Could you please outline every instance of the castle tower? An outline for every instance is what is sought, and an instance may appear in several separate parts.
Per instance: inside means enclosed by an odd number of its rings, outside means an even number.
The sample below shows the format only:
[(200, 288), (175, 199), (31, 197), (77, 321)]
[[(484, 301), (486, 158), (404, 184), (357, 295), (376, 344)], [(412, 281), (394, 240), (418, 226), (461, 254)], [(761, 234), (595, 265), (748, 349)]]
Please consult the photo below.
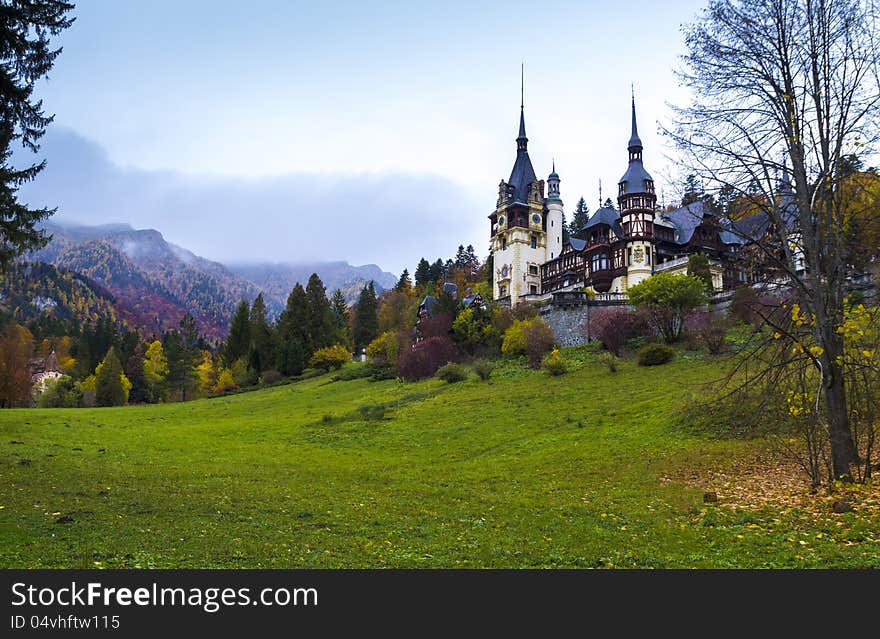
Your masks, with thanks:
[(627, 170), (619, 182), (618, 201), (622, 234), (625, 244), (624, 262), (626, 269), (626, 282), (615, 283), (614, 288), (622, 290), (639, 283), (651, 275), (655, 257), (653, 249), (654, 235), (653, 225), (656, 206), (656, 197), (653, 180), (644, 167), (642, 157), (643, 146), (638, 134), (634, 98), (633, 94), (632, 103), (632, 122), (631, 137), (628, 144), (629, 162)]
[[(491, 227), (491, 245), (494, 269), (493, 278), (493, 296), (495, 300), (509, 301), (511, 306), (516, 305), (524, 295), (535, 295), (541, 292), (540, 266), (546, 261), (549, 254), (548, 247), (547, 219), (544, 192), (545, 181), (537, 179), (528, 154), (528, 139), (526, 135), (524, 119), (524, 103), (521, 103), (521, 110), (516, 159), (508, 181), (501, 181), (495, 211), (489, 215)], [(561, 223), (561, 214), (559, 221), (554, 220), (554, 231)]]
[(552, 171), (547, 180), (548, 189), (546, 202), (547, 214), (546, 212), (547, 247), (545, 261), (558, 257), (562, 249), (563, 204), (560, 194), (560, 179), (555, 170), (555, 162), (554, 160)]

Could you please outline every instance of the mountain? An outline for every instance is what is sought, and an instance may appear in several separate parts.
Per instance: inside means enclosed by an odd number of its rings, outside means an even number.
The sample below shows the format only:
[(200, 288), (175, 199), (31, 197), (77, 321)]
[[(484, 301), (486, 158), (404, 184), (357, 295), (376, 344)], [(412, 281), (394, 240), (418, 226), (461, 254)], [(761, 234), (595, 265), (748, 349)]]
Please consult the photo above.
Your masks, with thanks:
[(80, 326), (104, 318), (133, 325), (137, 323), (135, 316), (127, 309), (105, 288), (78, 272), (44, 263), (14, 262), (0, 278), (0, 321), (10, 318), (33, 329), (37, 328), (42, 332), (59, 335), (75, 333)]
[(159, 231), (150, 229), (135, 229), (125, 223), (96, 226), (66, 226), (48, 222), (44, 227), (54, 237), (47, 246), (24, 257), (27, 262), (43, 262), (82, 274), (108, 291), (115, 300), (116, 309), (149, 334), (175, 328), (186, 312), (192, 313), (202, 333), (212, 339), (224, 339), (237, 303), (242, 299), (252, 301), (262, 291), (270, 316), (274, 317), (284, 308), (288, 295), (297, 281), (305, 285), (311, 273), (318, 272), (329, 293), (339, 287), (351, 302), (367, 282), (373, 279), (379, 291), (393, 286), (397, 278), (374, 265), (356, 267), (344, 262), (289, 264), (242, 264), (231, 267), (198, 256), (186, 249), (166, 241)]
[(319, 263), (293, 263), (229, 264), (230, 270), (253, 283), (263, 292), (265, 297), (281, 303), (280, 310), (286, 305), (286, 299), (297, 282), (305, 286), (312, 273), (318, 273), (329, 294), (337, 289), (341, 290), (349, 303), (355, 302), (362, 288), (372, 279), (378, 292), (392, 288), (396, 283), (398, 278), (394, 274), (382, 271), (377, 265), (353, 266), (344, 261)]

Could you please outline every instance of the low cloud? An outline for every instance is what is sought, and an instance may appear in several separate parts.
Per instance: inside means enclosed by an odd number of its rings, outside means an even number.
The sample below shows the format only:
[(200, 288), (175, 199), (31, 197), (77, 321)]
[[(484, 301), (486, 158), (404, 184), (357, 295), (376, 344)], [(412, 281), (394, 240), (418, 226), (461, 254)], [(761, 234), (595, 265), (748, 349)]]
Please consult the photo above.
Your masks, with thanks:
[[(253, 179), (187, 175), (171, 171), (148, 171), (116, 166), (101, 147), (68, 129), (54, 127), (44, 137), (40, 157), (47, 157), (48, 165), (35, 181), (22, 187), (20, 197), (34, 206), (59, 207), (52, 220), (59, 223), (99, 224), (123, 221), (137, 228), (156, 228), (169, 240), (208, 258), (229, 262), (258, 261), (291, 262), (311, 260), (346, 260), (354, 264), (374, 263), (397, 273), (405, 267), (413, 269), (419, 257), (450, 257), (458, 245), (471, 243), (482, 253), (485, 222), (484, 209), (465, 188), (437, 175), (398, 173), (352, 174), (321, 173), (307, 174), (298, 173)], [(20, 162), (31, 160), (23, 154), (17, 157)]]

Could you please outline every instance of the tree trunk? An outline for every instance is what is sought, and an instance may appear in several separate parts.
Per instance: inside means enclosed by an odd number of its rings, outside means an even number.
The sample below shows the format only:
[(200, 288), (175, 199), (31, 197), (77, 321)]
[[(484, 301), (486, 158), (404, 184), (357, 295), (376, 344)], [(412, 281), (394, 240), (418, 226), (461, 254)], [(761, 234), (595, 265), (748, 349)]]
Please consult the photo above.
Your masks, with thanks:
[(842, 354), (843, 350), (840, 340), (833, 338), (825, 342), (827, 356), (822, 376), (825, 389), (825, 397), (828, 422), (828, 431), (831, 449), (832, 467), (835, 479), (848, 482), (852, 481), (851, 464), (858, 463), (858, 457), (849, 423), (843, 372), (840, 366), (836, 362), (838, 354)]

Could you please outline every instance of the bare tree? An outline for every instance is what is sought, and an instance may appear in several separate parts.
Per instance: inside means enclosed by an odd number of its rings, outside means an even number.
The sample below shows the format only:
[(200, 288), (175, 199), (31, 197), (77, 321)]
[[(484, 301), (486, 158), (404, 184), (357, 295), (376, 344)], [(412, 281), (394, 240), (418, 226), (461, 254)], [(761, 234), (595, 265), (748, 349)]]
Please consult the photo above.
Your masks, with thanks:
[[(695, 93), (692, 105), (675, 109), (675, 122), (667, 131), (680, 150), (689, 169), (714, 188), (747, 200), (764, 224), (732, 225), (729, 230), (747, 237), (751, 249), (790, 292), (815, 347), (805, 350), (820, 380), (816, 405), (828, 434), (834, 478), (847, 480), (858, 457), (849, 420), (842, 329), (848, 276), (844, 232), (845, 203), (841, 160), (848, 155), (870, 153), (878, 138), (876, 119), (880, 102), (877, 59), (880, 55), (874, 3), (870, 0), (712, 0), (702, 16), (685, 30), (688, 50), (679, 78)], [(791, 188), (784, 186), (790, 171)]]

